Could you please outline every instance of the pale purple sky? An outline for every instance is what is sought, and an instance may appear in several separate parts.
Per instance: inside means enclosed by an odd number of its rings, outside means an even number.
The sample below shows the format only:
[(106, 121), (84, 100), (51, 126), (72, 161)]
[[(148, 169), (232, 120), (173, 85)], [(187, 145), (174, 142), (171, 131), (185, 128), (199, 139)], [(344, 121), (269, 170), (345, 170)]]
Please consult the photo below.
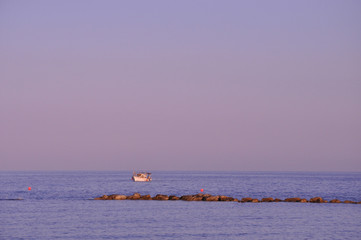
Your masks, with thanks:
[(255, 171), (361, 171), (361, 1), (196, 1), (63, 1), (4, 1), (0, 1), (0, 170), (220, 170)]

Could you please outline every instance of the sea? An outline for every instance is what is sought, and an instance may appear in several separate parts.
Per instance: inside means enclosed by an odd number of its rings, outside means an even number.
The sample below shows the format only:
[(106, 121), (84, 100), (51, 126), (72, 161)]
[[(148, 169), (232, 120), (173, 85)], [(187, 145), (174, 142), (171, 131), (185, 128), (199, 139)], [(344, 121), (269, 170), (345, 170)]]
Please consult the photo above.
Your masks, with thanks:
[(285, 202), (273, 203), (202, 202), (139, 200), (121, 200), (105, 201), (92, 199), (103, 195), (118, 194), (131, 195), (135, 193), (155, 195), (160, 194), (181, 196), (200, 193), (202, 188), (204, 193), (215, 195), (224, 195), (240, 199), (244, 197), (260, 198), (269, 197), (284, 199), (291, 197), (310, 198), (321, 197), (327, 200), (335, 199), (361, 202), (361, 172), (355, 172), (186, 172), (176, 171), (172, 172), (158, 171), (152, 172), (153, 182), (131, 182), (132, 171), (29, 171), (25, 172), (15, 171), (0, 171), (0, 239), (24, 239), (28, 240), (57, 239), (213, 239), (361, 239), (361, 204), (301, 203), (289, 203)]

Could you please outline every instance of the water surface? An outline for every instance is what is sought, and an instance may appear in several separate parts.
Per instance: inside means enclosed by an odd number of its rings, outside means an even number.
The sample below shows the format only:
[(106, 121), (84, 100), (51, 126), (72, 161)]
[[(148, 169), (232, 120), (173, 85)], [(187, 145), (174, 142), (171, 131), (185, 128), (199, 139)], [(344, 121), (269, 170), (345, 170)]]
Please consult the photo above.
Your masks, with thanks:
[[(308, 239), (361, 239), (361, 205), (347, 204), (276, 203), (197, 202), (171, 201), (95, 201), (90, 199), (106, 194), (132, 194), (136, 192), (154, 195), (159, 193), (178, 196), (198, 193), (202, 187), (205, 193), (216, 195), (221, 194), (238, 198), (247, 197), (261, 198), (266, 197), (282, 198), (293, 197), (307, 198), (320, 196), (328, 200), (334, 199), (361, 201), (361, 173), (313, 173), (277, 172), (153, 172), (153, 182), (135, 183), (130, 180), (131, 172), (1, 172), (0, 200), (0, 239), (137, 239), (141, 238), (154, 239)], [(25, 199), (20, 201), (4, 200), (18, 198)], [(29, 186), (33, 187), (31, 191), (26, 190)]]

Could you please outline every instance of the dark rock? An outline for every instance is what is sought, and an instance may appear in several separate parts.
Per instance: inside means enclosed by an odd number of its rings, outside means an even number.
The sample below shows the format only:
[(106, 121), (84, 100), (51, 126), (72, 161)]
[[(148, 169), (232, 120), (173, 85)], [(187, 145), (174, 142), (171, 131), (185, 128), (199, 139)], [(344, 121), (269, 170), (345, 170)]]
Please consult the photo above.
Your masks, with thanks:
[(207, 197), (203, 197), (203, 199), (201, 200), (206, 201), (219, 201), (219, 196), (209, 196)]
[(277, 198), (273, 200), (275, 201), (273, 202), (282, 202), (282, 200)]
[(109, 198), (106, 200), (124, 200), (128, 197), (124, 195), (114, 194), (107, 197)]
[(104, 195), (100, 198), (103, 200), (107, 200), (108, 198), (108, 196), (106, 195)]
[(180, 197), (180, 200), (189, 201), (193, 201), (194, 197), (193, 195), (184, 195)]
[(169, 195), (169, 200), (179, 200), (179, 197), (172, 195), (170, 197)]
[(142, 200), (152, 200), (152, 197), (149, 195), (144, 195), (139, 198)]
[(283, 201), (286, 202), (301, 202), (301, 198), (287, 198)]
[(356, 202), (348, 200), (346, 200), (342, 203), (355, 204), (356, 204)]
[(157, 194), (156, 196), (151, 199), (156, 200), (168, 200), (169, 198), (169, 196), (160, 194)]
[(234, 201), (234, 198), (226, 196), (221, 195), (220, 197), (219, 195), (219, 201)]
[(248, 197), (249, 198), (243, 198), (242, 197), (241, 202), (252, 202), (253, 199)]
[(142, 196), (138, 193), (134, 193), (133, 195), (129, 196), (127, 196), (127, 200), (139, 200), (141, 197)]
[(272, 202), (275, 200), (271, 197), (269, 198), (262, 198), (261, 202)]
[(107, 196), (109, 195), (104, 195), (100, 197), (95, 198), (94, 200), (114, 200), (115, 199), (117, 195), (115, 194), (111, 195)]
[(309, 202), (314, 203), (322, 203), (325, 201), (320, 197), (313, 197), (315, 198), (311, 198), (309, 201)]
[(200, 193), (193, 196), (196, 198), (202, 197), (200, 198), (204, 199), (202, 198), (207, 198), (213, 196), (210, 194), (206, 194)]
[(329, 202), (331, 203), (341, 203), (341, 201), (337, 199), (334, 199)]
[(115, 194), (111, 194), (113, 195), (109, 195), (107, 199), (108, 200), (115, 200), (115, 199), (117, 195)]
[(116, 195), (114, 194), (110, 195), (107, 197), (107, 200), (114, 200), (114, 199)]
[(203, 199), (203, 194), (196, 194), (198, 195), (193, 195), (193, 200), (191, 201), (202, 201)]
[(199, 193), (192, 196), (197, 197), (203, 197), (207, 195), (209, 194), (207, 194)]

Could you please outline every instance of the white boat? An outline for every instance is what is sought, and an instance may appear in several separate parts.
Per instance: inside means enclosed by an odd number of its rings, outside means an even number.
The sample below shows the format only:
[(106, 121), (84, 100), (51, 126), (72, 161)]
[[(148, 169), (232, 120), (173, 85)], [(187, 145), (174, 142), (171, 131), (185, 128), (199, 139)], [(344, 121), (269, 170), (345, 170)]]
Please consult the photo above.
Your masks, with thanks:
[(151, 175), (151, 173), (145, 172), (139, 172), (137, 173), (133, 171), (132, 181), (133, 180), (135, 182), (150, 182), (152, 180)]

